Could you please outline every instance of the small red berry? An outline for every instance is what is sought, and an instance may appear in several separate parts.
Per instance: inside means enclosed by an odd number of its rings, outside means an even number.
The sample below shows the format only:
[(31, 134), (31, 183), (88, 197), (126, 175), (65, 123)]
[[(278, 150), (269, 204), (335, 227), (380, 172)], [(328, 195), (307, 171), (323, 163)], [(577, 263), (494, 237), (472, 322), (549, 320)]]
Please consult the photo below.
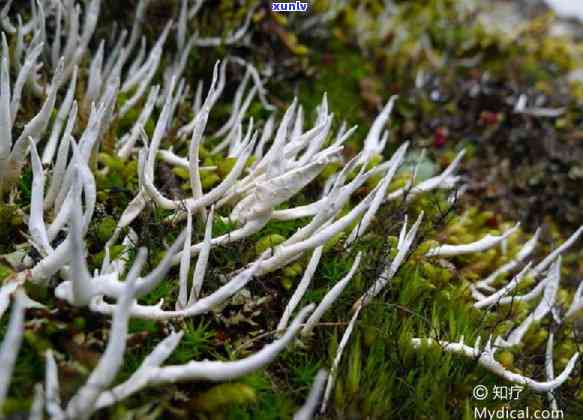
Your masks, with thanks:
[(497, 215), (493, 215), (486, 220), (486, 225), (491, 228), (497, 228), (498, 226), (498, 218), (495, 216)]
[(434, 147), (441, 147), (445, 145), (447, 140), (448, 132), (447, 128), (443, 127), (438, 127), (435, 131), (434, 135), (434, 139), (433, 143)]

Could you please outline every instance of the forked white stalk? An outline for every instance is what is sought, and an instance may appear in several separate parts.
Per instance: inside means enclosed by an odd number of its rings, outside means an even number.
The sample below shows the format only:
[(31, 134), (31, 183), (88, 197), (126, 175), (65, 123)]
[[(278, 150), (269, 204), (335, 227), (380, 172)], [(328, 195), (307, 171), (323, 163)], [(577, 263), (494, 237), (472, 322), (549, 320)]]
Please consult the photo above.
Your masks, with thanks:
[(472, 286), (472, 290), (483, 289), (489, 291), (495, 290), (491, 286), (496, 280), (500, 276), (513, 270), (528, 258), (532, 253), (536, 247), (541, 231), (539, 227), (535, 232), (531, 239), (524, 244), (514, 258), (494, 271), (486, 279), (475, 282)]
[(182, 337), (182, 333), (176, 333), (168, 337), (158, 345), (150, 355), (144, 361), (141, 367), (125, 382), (107, 391), (103, 391), (96, 402), (96, 408), (104, 408), (124, 399), (144, 388), (150, 386), (187, 381), (194, 381), (199, 380), (215, 382), (233, 380), (264, 367), (273, 361), (278, 354), (290, 344), (301, 328), (304, 320), (313, 309), (313, 304), (304, 308), (294, 320), (283, 336), (247, 358), (236, 361), (192, 361), (183, 365), (160, 366), (176, 347)]
[(489, 340), (484, 349), (480, 350), (478, 346), (472, 347), (466, 345), (460, 342), (456, 343), (444, 341), (437, 341), (432, 339), (412, 338), (412, 346), (417, 349), (425, 345), (429, 346), (433, 345), (438, 346), (444, 351), (464, 356), (471, 359), (476, 360), (479, 365), (507, 381), (526, 386), (534, 391), (543, 393), (552, 391), (556, 389), (566, 382), (573, 371), (580, 354), (578, 353), (572, 356), (561, 374), (551, 380), (541, 382), (511, 371), (505, 367), (495, 359), (496, 347), (491, 345), (491, 340)]
[(67, 405), (66, 414), (69, 418), (88, 419), (95, 410), (97, 400), (101, 394), (110, 386), (122, 365), (126, 344), (131, 305), (136, 291), (135, 282), (140, 270), (139, 264), (144, 264), (144, 259), (138, 260), (127, 277), (122, 295), (114, 311), (111, 330), (105, 352), (92, 372), (87, 381), (71, 399)]
[(426, 254), (427, 257), (449, 257), (467, 254), (469, 253), (482, 252), (492, 248), (500, 244), (510, 236), (517, 231), (520, 226), (520, 223), (517, 224), (500, 235), (492, 235), (488, 234), (479, 240), (468, 244), (452, 245), (444, 244), (431, 249)]
[(522, 342), (522, 340), (532, 323), (541, 321), (551, 310), (555, 304), (557, 294), (559, 289), (560, 275), (561, 257), (559, 257), (549, 271), (547, 278), (547, 282), (545, 287), (544, 294), (539, 304), (531, 314), (516, 328), (509, 334), (508, 338), (504, 338), (498, 337), (494, 344), (500, 347), (509, 347), (517, 345)]
[(397, 246), (397, 253), (394, 258), (384, 271), (379, 278), (355, 304), (352, 308), (358, 308), (361, 306), (367, 305), (371, 300), (381, 292), (392, 279), (397, 272), (410, 250), (424, 215), (422, 211), (417, 220), (408, 232), (406, 230), (406, 220), (403, 227), (401, 237)]

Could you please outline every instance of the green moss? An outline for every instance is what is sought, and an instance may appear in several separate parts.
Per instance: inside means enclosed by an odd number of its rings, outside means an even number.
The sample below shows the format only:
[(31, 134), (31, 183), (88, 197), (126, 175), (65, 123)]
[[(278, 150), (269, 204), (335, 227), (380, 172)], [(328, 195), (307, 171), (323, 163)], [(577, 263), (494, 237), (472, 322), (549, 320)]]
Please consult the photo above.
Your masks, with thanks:
[(198, 395), (195, 399), (191, 401), (190, 406), (195, 410), (199, 410), (210, 413), (227, 410), (231, 406), (240, 406), (254, 403), (257, 399), (257, 395), (254, 389), (249, 385), (238, 383), (228, 383), (215, 386), (203, 393)]
[(284, 242), (287, 238), (281, 235), (275, 234), (271, 234), (264, 237), (257, 241), (255, 246), (255, 250), (258, 255), (263, 253), (263, 252), (276, 246)]
[(46, 339), (30, 331), (24, 331), (24, 339), (30, 347), (34, 349), (40, 357), (44, 356), (45, 352), (52, 347), (51, 343)]
[(10, 268), (0, 264), (0, 281), (2, 281), (10, 275), (14, 273), (13, 272)]
[(75, 328), (76, 329), (80, 331), (84, 330), (87, 324), (85, 318), (81, 317), (78, 317), (73, 320), (73, 324)]
[[(21, 236), (20, 233), (25, 227), (23, 218), (18, 206), (14, 205), (0, 204), (0, 220), (2, 221), (0, 224), (0, 253), (7, 253), (13, 250), (13, 246), (19, 242)], [(2, 275), (0, 272), (0, 278)]]
[(202, 172), (201, 177), (201, 183), (204, 190), (208, 190), (220, 183), (221, 179), (217, 174), (213, 173), (206, 172)]
[(201, 355), (206, 353), (209, 349), (213, 338), (215, 337), (215, 333), (211, 328), (209, 324), (201, 321), (189, 320), (183, 325), (184, 336), (179, 345), (174, 352), (170, 359), (170, 363), (180, 364), (199, 359)]
[(189, 172), (187, 168), (177, 166), (177, 167), (172, 168), (172, 172), (180, 178), (184, 180), (189, 180), (190, 178)]
[[(105, 257), (105, 250), (102, 250), (94, 254), (88, 256), (92, 266), (97, 267), (101, 266)], [(120, 256), (125, 250), (125, 245), (114, 245), (110, 247), (110, 260), (114, 260)], [(106, 226), (102, 230), (99, 241), (102, 245), (111, 237), (111, 233), (108, 237), (105, 233), (110, 231), (111, 226)], [(111, 230), (112, 233), (115, 226), (115, 224)]]
[(218, 165), (218, 175), (223, 179), (231, 172), (237, 161), (237, 158), (224, 158), (226, 159), (222, 159)]
[(108, 216), (101, 220), (96, 227), (96, 233), (97, 237), (100, 242), (106, 242), (112, 235), (117, 225), (116, 219), (115, 221), (113, 217)]
[(239, 406), (231, 408), (226, 414), (226, 418), (232, 420), (269, 420), (279, 418), (291, 418), (295, 410), (295, 405), (286, 393), (278, 392), (273, 387), (270, 378), (263, 372), (259, 372), (242, 378), (239, 382), (249, 385), (256, 391), (257, 397), (256, 403), (249, 406)]
[(283, 270), (284, 275), (287, 277), (292, 278), (299, 277), (304, 272), (305, 266), (305, 265), (299, 262), (296, 262), (296, 263), (286, 266)]

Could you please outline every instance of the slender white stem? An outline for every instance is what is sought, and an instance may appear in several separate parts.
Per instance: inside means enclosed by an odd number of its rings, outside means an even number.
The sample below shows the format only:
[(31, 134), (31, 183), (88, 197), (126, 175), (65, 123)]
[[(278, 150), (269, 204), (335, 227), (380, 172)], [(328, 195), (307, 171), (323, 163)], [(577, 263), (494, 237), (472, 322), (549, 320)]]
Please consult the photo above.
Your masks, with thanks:
[(308, 288), (317, 268), (323, 252), (323, 246), (319, 246), (313, 252), (307, 267), (301, 280), (294, 292), (277, 326), (277, 330), (280, 331), (285, 329), (293, 312), (301, 300)]
[(134, 301), (135, 289), (135, 282), (138, 272), (132, 270), (126, 281), (123, 294), (116, 307), (113, 317), (111, 331), (106, 349), (97, 366), (91, 373), (85, 385), (72, 397), (67, 406), (66, 413), (69, 418), (88, 419), (96, 409), (96, 403), (101, 393), (109, 387), (122, 365), (126, 344), (131, 303)]
[(353, 315), (342, 337), (328, 377), (323, 399), (320, 410), (321, 414), (325, 413), (330, 396), (333, 389), (338, 369), (344, 350), (347, 345), (363, 305), (359, 305)]
[(324, 369), (320, 369), (317, 373), (315, 377), (311, 388), (308, 396), (304, 404), (294, 415), (293, 420), (311, 420), (316, 410), (326, 382), (328, 372)]
[(190, 268), (190, 263), (191, 255), (186, 251), (190, 250), (192, 234), (192, 213), (187, 209), (187, 224), (183, 250), (180, 263), (179, 274), (179, 290), (178, 299), (176, 305), (176, 309), (181, 309), (186, 306), (188, 297), (188, 276)]
[(555, 304), (556, 297), (559, 289), (560, 275), (561, 257), (559, 257), (549, 271), (543, 297), (542, 298), (539, 304), (531, 314), (515, 329), (510, 333), (507, 339), (503, 339), (499, 337), (496, 341), (496, 345), (503, 347), (509, 347), (520, 344), (524, 336), (532, 324), (541, 320), (549, 313)]
[(541, 230), (538, 228), (532, 238), (524, 244), (516, 256), (507, 263), (497, 269), (485, 279), (474, 283), (472, 287), (476, 289), (481, 288), (488, 290), (491, 290), (491, 286), (498, 277), (513, 270), (527, 258), (532, 254), (537, 244)]
[[(193, 275), (192, 284), (187, 306), (191, 306), (199, 298), (203, 283), (211, 248), (212, 232), (214, 213), (214, 207), (212, 207), (208, 215), (206, 225), (202, 249), (199, 254)], [(189, 254), (188, 250), (183, 251), (187, 254)]]
[(313, 309), (312, 304), (301, 311), (282, 337), (248, 357), (237, 361), (194, 361), (181, 365), (167, 366), (161, 367), (160, 365), (177, 344), (182, 335), (176, 334), (166, 339), (154, 352), (156, 357), (147, 358), (142, 366), (130, 379), (108, 391), (101, 394), (95, 405), (99, 408), (106, 407), (126, 398), (144, 388), (148, 386), (187, 381), (194, 381), (199, 380), (215, 382), (233, 380), (264, 367), (275, 359), (279, 353), (290, 344), (301, 328), (304, 320)]
[(3, 408), (16, 360), (22, 341), (24, 327), (25, 305), (25, 295), (23, 289), (17, 289), (14, 294), (15, 298), (12, 307), (10, 319), (6, 333), (0, 347), (0, 416), (2, 415)]
[(517, 224), (500, 235), (492, 235), (488, 234), (479, 240), (468, 244), (454, 245), (440, 245), (431, 249), (427, 252), (426, 256), (431, 257), (449, 257), (485, 251), (499, 244), (505, 240), (519, 228), (520, 223)]
[(307, 321), (302, 331), (302, 336), (308, 336), (324, 314), (328, 309), (338, 298), (355, 274), (360, 264), (362, 253), (359, 251), (348, 274), (335, 285), (325, 296)]
[(54, 358), (52, 350), (48, 349), (45, 354), (46, 363), (45, 374), (45, 402), (47, 412), (51, 418), (63, 418), (64, 413), (61, 407), (58, 374), (57, 364)]
[(523, 375), (512, 372), (507, 369), (494, 358), (495, 351), (491, 346), (487, 345), (485, 349), (481, 350), (459, 343), (455, 343), (444, 341), (436, 341), (432, 339), (428, 339), (412, 338), (412, 344), (414, 348), (418, 348), (424, 345), (437, 345), (444, 351), (461, 355), (476, 360), (481, 366), (504, 379), (514, 383), (526, 386), (536, 392), (549, 392), (561, 386), (569, 377), (573, 371), (579, 357), (579, 353), (573, 355), (560, 375), (552, 380), (544, 382), (537, 381)]

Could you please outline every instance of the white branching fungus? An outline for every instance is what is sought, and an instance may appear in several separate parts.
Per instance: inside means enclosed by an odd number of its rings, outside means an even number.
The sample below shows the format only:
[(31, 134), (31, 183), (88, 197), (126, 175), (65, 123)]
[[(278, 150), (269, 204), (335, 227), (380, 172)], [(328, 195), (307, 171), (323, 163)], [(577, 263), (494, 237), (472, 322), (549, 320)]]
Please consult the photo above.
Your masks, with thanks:
[(332, 392), (337, 374), (338, 369), (344, 350), (348, 344), (350, 338), (363, 305), (359, 305), (353, 315), (342, 337), (327, 380), (326, 387), (320, 409), (320, 413), (324, 413), (326, 410), (328, 401)]
[(326, 311), (338, 298), (355, 274), (360, 264), (362, 255), (360, 252), (356, 257), (352, 266), (348, 274), (334, 285), (334, 286), (326, 295), (313, 313), (306, 322), (303, 330), (302, 331), (302, 335), (307, 335), (311, 333), (316, 324), (321, 318)]
[(581, 281), (576, 291), (574, 296), (573, 301), (569, 308), (565, 314), (565, 319), (571, 319), (577, 313), (583, 310), (583, 281)]
[(500, 299), (504, 296), (508, 294), (518, 286), (521, 281), (530, 270), (531, 266), (531, 263), (528, 263), (523, 270), (522, 270), (507, 284), (502, 288), (494, 293), (490, 295), (486, 296), (482, 294), (475, 289), (472, 290), (474, 298), (478, 301), (474, 305), (475, 308), (478, 309), (499, 303)]
[(136, 290), (136, 280), (141, 267), (145, 262), (145, 258), (137, 258), (135, 263), (127, 277), (123, 292), (116, 307), (113, 317), (111, 331), (106, 349), (98, 364), (89, 377), (87, 381), (71, 399), (67, 405), (66, 414), (68, 418), (89, 418), (94, 411), (96, 401), (100, 394), (110, 386), (122, 364), (125, 350), (131, 304)]
[(64, 417), (63, 408), (62, 410), (59, 390), (58, 369), (52, 350), (48, 349), (45, 354), (46, 363), (45, 368), (45, 390), (46, 410), (48, 415), (52, 417), (60, 418)]
[(24, 317), (26, 306), (26, 301), (24, 293), (21, 289), (17, 289), (15, 293), (15, 297), (7, 330), (1, 345), (0, 346), (0, 416), (3, 416), (3, 408), (19, 349), (21, 345), (22, 341), (24, 326)]
[(522, 340), (528, 329), (533, 322), (538, 322), (544, 318), (551, 310), (554, 305), (559, 287), (560, 275), (561, 257), (559, 257), (548, 272), (547, 277), (547, 284), (545, 287), (544, 294), (539, 304), (531, 314), (516, 328), (510, 332), (508, 338), (502, 338), (498, 337), (495, 344), (500, 347), (510, 347), (519, 344)]
[(316, 410), (323, 391), (326, 383), (327, 371), (324, 369), (320, 369), (317, 373), (315, 377), (309, 394), (304, 405), (294, 415), (293, 420), (311, 420)]
[[(554, 366), (553, 356), (554, 340), (554, 333), (550, 332), (547, 341), (545, 356), (545, 372), (547, 381), (551, 381), (555, 379)], [(547, 395), (551, 405), (551, 410), (558, 411), (558, 405), (557, 400), (552, 391), (548, 391)]]
[(477, 252), (482, 252), (491, 248), (501, 243), (511, 235), (516, 232), (520, 225), (518, 222), (515, 226), (507, 230), (501, 235), (488, 235), (477, 241), (469, 244), (455, 245), (441, 245), (429, 250), (426, 255), (429, 257), (435, 257), (439, 256), (444, 257), (449, 257)]
[(301, 311), (283, 336), (251, 356), (237, 361), (194, 361), (181, 365), (160, 366), (174, 350), (182, 337), (182, 333), (174, 333), (161, 342), (144, 361), (135, 373), (125, 382), (107, 391), (103, 391), (96, 402), (96, 408), (101, 408), (109, 406), (128, 397), (138, 391), (148, 386), (187, 381), (202, 380), (216, 382), (236, 379), (261, 368), (273, 361), (278, 354), (290, 344), (301, 328), (303, 321), (314, 307), (309, 305)]
[[(580, 227), (577, 231), (570, 236), (566, 241), (546, 256), (542, 261), (537, 264), (530, 270), (529, 275), (535, 279), (539, 278), (541, 274), (545, 273), (548, 267), (563, 253), (576, 242), (576, 241), (583, 232), (583, 227)], [(504, 296), (499, 300), (499, 304), (509, 304), (521, 301), (528, 302), (538, 297), (545, 290), (547, 283), (551, 281), (551, 277), (547, 276), (546, 278), (540, 280), (536, 286), (529, 292), (523, 295)]]
[(477, 289), (483, 289), (491, 292), (495, 290), (491, 286), (499, 276), (512, 271), (528, 258), (532, 253), (536, 247), (540, 234), (541, 230), (537, 229), (535, 233), (530, 240), (525, 243), (515, 257), (508, 262), (497, 269), (485, 279), (472, 284), (472, 291), (477, 293)]
[(370, 129), (364, 142), (360, 163), (365, 163), (372, 156), (382, 154), (385, 148), (388, 139), (386, 135), (382, 135), (383, 129), (389, 119), (391, 112), (398, 97), (394, 94), (389, 100), (377, 117)]
[(323, 252), (323, 247), (321, 246), (313, 250), (312, 256), (301, 280), (290, 299), (278, 324), (277, 330), (283, 330), (286, 328), (292, 313), (300, 302), (302, 298), (307, 290), (314, 275)]
[(397, 246), (397, 254), (384, 271), (379, 278), (359, 300), (354, 306), (356, 308), (369, 303), (371, 299), (378, 295), (394, 277), (411, 248), (424, 215), (423, 213), (420, 213), (419, 217), (408, 232), (407, 229), (407, 220), (403, 225)]
[[(515, 257), (494, 272), (484, 280), (476, 282), (471, 288), (473, 296), (476, 300), (474, 308), (488, 310), (499, 305), (513, 304), (520, 301), (527, 302), (537, 297), (542, 293), (542, 297), (534, 309), (515, 327), (503, 337), (490, 338), (485, 349), (481, 352), (478, 345), (473, 349), (460, 343), (439, 342), (438, 344), (446, 351), (476, 358), (482, 366), (509, 381), (527, 386), (538, 392), (547, 392), (551, 406), (556, 410), (558, 402), (552, 392), (569, 379), (580, 353), (572, 355), (566, 367), (558, 377), (554, 375), (553, 355), (554, 333), (549, 334), (545, 355), (545, 369), (547, 382), (539, 382), (526, 376), (515, 373), (494, 359), (494, 354), (498, 348), (514, 347), (524, 344), (524, 338), (532, 325), (541, 322), (547, 315), (552, 314), (551, 322), (560, 327), (562, 323), (569, 321), (580, 306), (582, 286), (574, 293), (573, 301), (567, 310), (562, 312), (557, 299), (561, 274), (561, 254), (576, 241), (581, 233), (580, 228), (564, 243), (549, 254), (539, 263), (533, 266), (532, 262), (527, 263), (511, 280), (497, 290), (493, 286), (498, 276), (512, 271), (524, 261), (534, 250), (540, 231), (536, 231), (532, 238), (523, 245)], [(531, 291), (521, 295), (512, 294), (527, 277), (539, 279), (538, 283)], [(413, 345), (419, 347), (424, 339), (413, 339)], [(490, 292), (489, 296), (482, 292)], [(489, 344), (494, 340), (494, 345)], [(429, 343), (435, 343), (432, 339)], [(540, 278), (544, 273), (544, 278)]]
[(370, 207), (367, 211), (358, 225), (352, 232), (347, 241), (348, 245), (352, 244), (358, 237), (364, 234), (372, 221), (384, 199), (386, 192), (395, 173), (399, 167), (408, 147), (408, 142), (405, 142), (395, 153), (389, 162), (389, 169)]
[[(20, 174), (22, 168), (26, 162), (26, 156), (29, 150), (29, 138), (33, 138), (34, 143), (38, 142), (48, 125), (50, 116), (55, 106), (57, 92), (63, 80), (64, 63), (62, 59), (49, 86), (46, 100), (37, 115), (26, 124), (19, 137), (13, 142), (12, 130), (14, 125), (15, 115), (18, 109), (20, 102), (21, 81), (17, 80), (15, 90), (11, 94), (9, 68), (9, 54), (5, 37), (3, 36), (2, 58), (0, 72), (0, 137), (0, 193), (0, 199), (2, 194), (8, 192)], [(30, 54), (35, 56), (27, 60), (36, 60), (38, 53), (34, 49)]]
[(432, 339), (425, 339), (413, 338), (412, 345), (416, 348), (426, 345), (435, 345), (440, 347), (444, 351), (462, 355), (475, 360), (483, 367), (504, 379), (517, 384), (524, 385), (537, 392), (550, 392), (561, 386), (569, 377), (572, 372), (579, 357), (579, 353), (572, 356), (563, 371), (555, 378), (549, 381), (541, 382), (532, 379), (517, 373), (512, 372), (495, 359), (496, 347), (491, 344), (490, 338), (484, 348), (480, 350), (479, 345), (472, 347), (466, 345), (461, 342), (454, 343), (445, 341), (436, 341)]

